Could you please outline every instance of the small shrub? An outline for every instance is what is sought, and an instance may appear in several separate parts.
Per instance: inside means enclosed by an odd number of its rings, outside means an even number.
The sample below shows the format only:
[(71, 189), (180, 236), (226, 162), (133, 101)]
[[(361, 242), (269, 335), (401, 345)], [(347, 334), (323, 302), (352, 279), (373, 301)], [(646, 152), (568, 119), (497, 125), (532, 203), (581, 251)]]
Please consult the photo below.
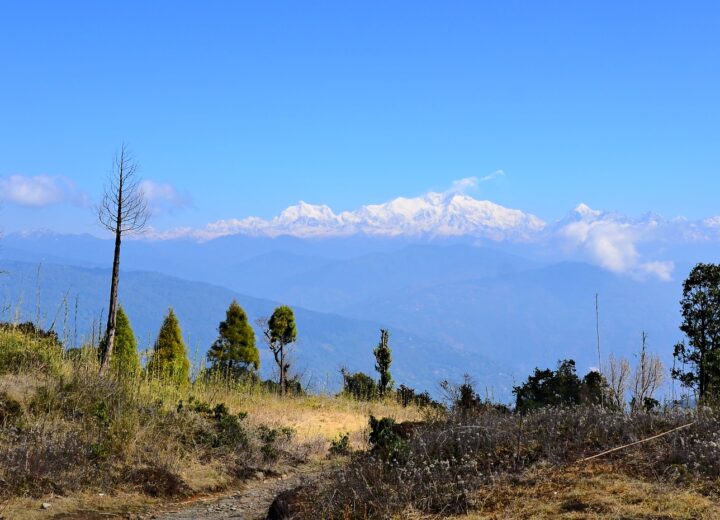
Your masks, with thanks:
[(7, 332), (16, 332), (35, 340), (41, 340), (61, 347), (61, 344), (57, 332), (50, 330), (44, 330), (38, 327), (32, 322), (17, 323), (19, 324), (9, 323), (0, 323), (0, 331)]
[(378, 398), (379, 394), (379, 390), (376, 381), (369, 376), (361, 372), (350, 373), (344, 369), (341, 372), (343, 379), (343, 394), (351, 397), (359, 401), (370, 401)]
[(17, 401), (8, 396), (7, 392), (0, 392), (0, 425), (3, 428), (7, 428), (11, 426), (18, 426), (22, 420), (24, 415), (24, 412), (21, 404)]
[(396, 399), (404, 408), (413, 405), (422, 408), (442, 408), (441, 404), (431, 398), (430, 394), (426, 391), (422, 393), (417, 393), (414, 389), (401, 384), (396, 391)]
[(329, 456), (345, 456), (351, 454), (349, 431), (348, 433), (340, 434), (337, 439), (332, 440), (329, 450)]
[(178, 403), (177, 411), (198, 414), (206, 419), (206, 423), (201, 423), (196, 431), (185, 441), (189, 443), (195, 442), (209, 449), (244, 450), (248, 448), (248, 436), (242, 424), (247, 416), (245, 413), (231, 414), (225, 404), (221, 403), (212, 408), (206, 402), (196, 401), (191, 397), (187, 406), (182, 402)]
[(406, 461), (409, 454), (409, 447), (406, 441), (400, 437), (395, 427), (397, 422), (390, 418), (385, 418), (377, 419), (371, 415), (369, 419), (370, 430), (369, 439), (373, 453), (378, 454), (383, 461), (390, 463), (402, 464)]
[(263, 457), (266, 462), (272, 462), (278, 459), (282, 452), (284, 445), (291, 441), (295, 433), (295, 429), (288, 427), (270, 428), (262, 424), (258, 430), (259, 438), (261, 442), (260, 451)]
[[(292, 396), (302, 396), (307, 395), (300, 382), (296, 377), (285, 381), (285, 395)], [(281, 393), (281, 385), (277, 382), (269, 379), (263, 381), (261, 383), (264, 388), (271, 393)]]
[(0, 373), (23, 373), (33, 370), (41, 370), (47, 373), (53, 374), (57, 372), (62, 360), (62, 345), (58, 342), (56, 334), (37, 329), (31, 324), (24, 324), (16, 326), (7, 324), (0, 324), (0, 369)]
[(160, 497), (165, 498), (189, 495), (190, 489), (180, 476), (166, 468), (153, 466), (134, 469), (128, 476), (128, 481), (137, 486), (146, 494), (153, 497)]

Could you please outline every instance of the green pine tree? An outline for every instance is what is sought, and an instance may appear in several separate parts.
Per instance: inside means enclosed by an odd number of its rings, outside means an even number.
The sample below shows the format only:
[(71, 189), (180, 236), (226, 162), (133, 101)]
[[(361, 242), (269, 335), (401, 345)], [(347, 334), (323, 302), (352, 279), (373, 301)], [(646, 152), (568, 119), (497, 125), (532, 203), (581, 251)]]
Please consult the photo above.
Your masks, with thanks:
[(188, 383), (190, 365), (178, 320), (174, 312), (171, 308), (164, 320), (155, 343), (153, 352), (147, 366), (147, 370), (151, 375), (166, 378), (181, 385)]
[(374, 353), (376, 360), (375, 368), (378, 372), (380, 376), (378, 387), (380, 395), (383, 396), (392, 388), (393, 380), (390, 371), (390, 366), (392, 362), (392, 353), (388, 343), (389, 339), (389, 333), (386, 329), (381, 329), (381, 339), (379, 345), (374, 349)]
[(210, 349), (207, 355), (212, 370), (218, 371), (227, 376), (235, 377), (245, 373), (257, 371), (260, 365), (259, 352), (256, 346), (254, 332), (248, 321), (247, 315), (237, 302), (233, 300), (226, 312), (226, 319), (220, 323), (218, 328), (219, 336)]
[(112, 371), (117, 375), (121, 377), (134, 377), (138, 372), (140, 368), (140, 363), (137, 348), (137, 343), (129, 320), (122, 307), (119, 305), (116, 317), (116, 323), (115, 342), (110, 363)]

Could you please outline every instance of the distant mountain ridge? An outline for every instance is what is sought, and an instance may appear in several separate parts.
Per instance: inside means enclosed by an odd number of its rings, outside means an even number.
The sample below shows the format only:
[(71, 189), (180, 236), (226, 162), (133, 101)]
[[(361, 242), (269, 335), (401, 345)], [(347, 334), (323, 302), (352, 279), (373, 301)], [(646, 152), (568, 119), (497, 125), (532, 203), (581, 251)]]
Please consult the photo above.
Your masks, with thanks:
[[(401, 381), (433, 390), (440, 379), (461, 377), (464, 371), (494, 390), (497, 397), (509, 398), (513, 378), (525, 377), (535, 366), (551, 366), (561, 357), (575, 358), (581, 371), (597, 365), (594, 301), (596, 292), (600, 294), (602, 353), (629, 356), (635, 355), (641, 331), (649, 333), (651, 349), (670, 363), (672, 346), (678, 339), (680, 280), (638, 279), (585, 263), (529, 258), (522, 247), (513, 253), (456, 240), (408, 241), (400, 237), (339, 237), (316, 239), (253, 237), (234, 235), (203, 242), (187, 239), (160, 241), (129, 240), (124, 245), (121, 291), (125, 298), (138, 298), (133, 313), (147, 320), (143, 330), (152, 335), (168, 304), (179, 307), (184, 322), (202, 356), (213, 339), (216, 325), (230, 299), (236, 296), (254, 317), (271, 312), (274, 301), (291, 305), (301, 312), (310, 349), (303, 347), (301, 358), (335, 376), (339, 365), (373, 372), (371, 349), (376, 343), (376, 328), (388, 327), (398, 348), (396, 367)], [(80, 284), (95, 317), (106, 304), (107, 267), (112, 257), (112, 242), (87, 236), (46, 235), (41, 237), (10, 235), (0, 243), (0, 268), (20, 259), (26, 266), (23, 279), (13, 279), (15, 295), (24, 290), (27, 315), (33, 316), (37, 265), (42, 264), (43, 280), (50, 280), (46, 266), (54, 264), (55, 300), (59, 301), (74, 279), (94, 273), (93, 282)], [(692, 261), (714, 261), (713, 250), (692, 252)], [(681, 273), (687, 273), (691, 263), (677, 262)], [(588, 216), (578, 215), (575, 221), (586, 225)]]
[[(75, 329), (80, 342), (90, 336), (93, 322), (100, 323), (105, 319), (110, 273), (109, 269), (92, 269), (47, 263), (35, 263), (4, 260), (1, 267), (7, 272), (0, 279), (0, 320), (36, 321), (39, 307), (41, 326), (53, 328), (73, 346)], [(257, 318), (270, 315), (279, 302), (249, 296), (206, 283), (189, 281), (152, 272), (126, 271), (121, 273), (120, 300), (130, 318), (141, 350), (152, 347), (166, 310), (172, 306), (178, 316), (191, 359), (203, 361), (208, 348), (217, 336), (217, 326), (230, 302), (235, 298), (243, 307), (254, 325)], [(292, 358), (294, 369), (317, 390), (337, 391), (340, 385), (339, 371), (341, 367), (372, 373), (374, 364), (372, 350), (377, 344), (380, 328), (388, 325), (382, 321), (359, 320), (328, 313), (322, 313), (294, 306), (298, 325), (298, 341)], [(508, 382), (497, 376), (500, 370), (481, 356), (455, 352), (427, 336), (420, 336), (393, 326), (391, 343), (395, 360), (394, 372), (397, 382), (436, 393), (439, 380), (447, 378), (457, 379), (467, 370), (482, 374), (485, 378), (506, 386)], [(266, 378), (273, 375), (274, 362), (256, 327), (257, 343), (261, 353), (262, 372)], [(76, 297), (78, 304), (77, 323), (75, 313)], [(437, 356), (443, 350), (447, 355)]]
[(164, 233), (149, 234), (152, 238), (164, 239), (188, 236), (203, 239), (232, 234), (274, 237), (284, 235), (308, 238), (313, 237), (346, 236), (357, 234), (391, 237), (400, 236), (467, 236), (497, 240), (524, 240), (544, 229), (546, 224), (536, 216), (514, 209), (510, 209), (486, 200), (478, 200), (462, 193), (441, 193), (431, 192), (416, 198), (399, 197), (383, 204), (366, 205), (355, 211), (344, 211), (336, 215), (329, 206), (309, 204), (303, 201), (282, 211), (279, 215), (269, 220), (253, 217), (223, 220), (211, 224), (204, 230), (194, 230), (180, 229)]
[[(638, 276), (651, 275), (668, 279), (674, 267), (668, 258), (652, 258), (641, 261), (638, 252), (640, 248), (659, 249), (675, 246), (710, 243), (720, 246), (720, 215), (692, 221), (682, 217), (667, 219), (654, 213), (647, 213), (637, 218), (618, 213), (593, 209), (585, 204), (579, 204), (562, 219), (549, 223), (530, 213), (506, 207), (487, 200), (479, 200), (459, 191), (444, 192), (430, 192), (417, 197), (398, 197), (385, 203), (365, 205), (356, 210), (336, 213), (328, 206), (300, 201), (269, 220), (258, 217), (232, 218), (215, 221), (202, 228), (151, 229), (140, 238), (151, 241), (171, 241), (175, 239), (206, 241), (229, 236), (264, 238), (294, 237), (300, 239), (327, 239), (365, 236), (373, 238), (402, 239), (411, 241), (457, 239), (510, 246), (527, 244), (531, 249), (558, 248), (567, 251), (579, 250), (583, 259), (594, 261), (612, 270), (631, 272)], [(625, 257), (616, 262), (610, 256), (619, 254)], [(607, 251), (605, 244), (617, 252)]]

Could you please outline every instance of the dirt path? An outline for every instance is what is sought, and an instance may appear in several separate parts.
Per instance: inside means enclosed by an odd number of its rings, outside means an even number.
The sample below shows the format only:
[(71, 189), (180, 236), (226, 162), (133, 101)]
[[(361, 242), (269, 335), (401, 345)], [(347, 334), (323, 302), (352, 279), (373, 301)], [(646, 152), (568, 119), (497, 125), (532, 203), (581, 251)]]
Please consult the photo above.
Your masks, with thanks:
[(303, 470), (278, 478), (269, 478), (262, 480), (251, 480), (231, 495), (220, 499), (200, 500), (190, 504), (177, 506), (169, 511), (138, 515), (133, 518), (140, 520), (186, 520), (205, 519), (212, 520), (231, 519), (254, 520), (264, 519), (273, 500), (281, 492), (305, 484), (317, 481), (326, 473), (327, 468), (320, 469), (316, 467)]

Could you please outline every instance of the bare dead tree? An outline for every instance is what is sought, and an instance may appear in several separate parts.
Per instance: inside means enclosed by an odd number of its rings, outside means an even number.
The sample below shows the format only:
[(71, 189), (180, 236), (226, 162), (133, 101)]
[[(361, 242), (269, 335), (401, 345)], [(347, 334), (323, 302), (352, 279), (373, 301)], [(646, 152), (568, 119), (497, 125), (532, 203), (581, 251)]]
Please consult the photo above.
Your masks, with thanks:
[(627, 359), (622, 358), (618, 359), (611, 354), (605, 367), (605, 377), (610, 388), (610, 397), (615, 407), (620, 410), (625, 409), (625, 395), (628, 389), (631, 373), (630, 365)]
[(632, 401), (634, 410), (640, 410), (645, 404), (645, 399), (652, 399), (656, 391), (665, 380), (664, 367), (659, 357), (654, 354), (648, 353), (647, 348), (647, 335), (644, 331), (642, 334), (642, 345), (637, 365), (633, 377), (633, 384)]
[(140, 180), (137, 176), (138, 165), (124, 143), (114, 157), (112, 170), (109, 176), (102, 201), (97, 209), (98, 219), (100, 224), (115, 235), (115, 243), (110, 295), (107, 324), (104, 340), (100, 347), (100, 375), (104, 374), (108, 368), (114, 345), (116, 326), (117, 300), (118, 294), (121, 243), (124, 234), (140, 232), (146, 226), (149, 216), (149, 212), (146, 199), (141, 188)]

